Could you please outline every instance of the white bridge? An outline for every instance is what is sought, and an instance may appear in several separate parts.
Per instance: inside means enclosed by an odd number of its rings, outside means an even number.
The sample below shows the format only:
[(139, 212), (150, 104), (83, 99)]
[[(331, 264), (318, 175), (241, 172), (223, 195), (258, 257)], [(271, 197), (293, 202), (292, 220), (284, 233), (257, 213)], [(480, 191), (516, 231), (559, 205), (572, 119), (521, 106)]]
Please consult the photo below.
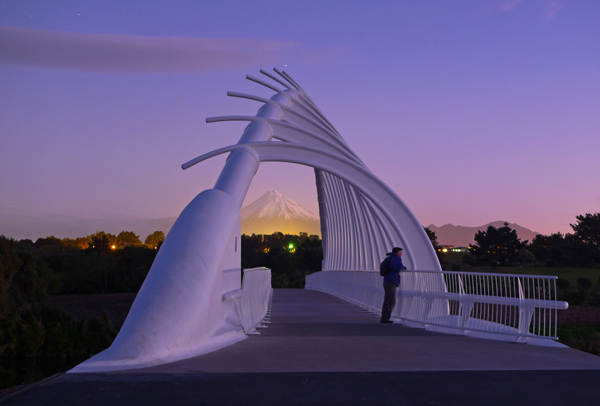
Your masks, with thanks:
[(379, 313), (383, 299), (383, 291), (378, 270), (380, 259), (394, 246), (404, 247), (403, 259), (409, 271), (403, 272), (398, 304), (393, 315), (397, 321), (441, 331), (535, 343), (553, 343), (556, 338), (556, 312), (568, 306), (556, 299), (555, 278), (443, 272), (431, 243), (420, 223), (396, 193), (367, 168), (303, 90), (288, 74), (275, 69), (273, 73), (261, 71), (265, 78), (247, 77), (276, 93), (269, 99), (230, 91), (229, 96), (247, 99), (262, 104), (255, 116), (229, 116), (210, 118), (207, 122), (244, 121), (249, 122), (238, 143), (202, 155), (184, 164), (185, 169), (217, 155), (228, 153), (229, 157), (213, 189), (203, 191), (183, 210), (164, 242), (118, 336), (109, 348), (76, 367), (71, 372), (111, 371), (159, 365), (211, 352), (241, 341), (261, 327), (267, 312), (270, 293), (270, 272), (265, 269), (247, 270), (241, 286), (240, 234), (241, 230), (240, 209), (259, 163), (268, 161), (287, 162), (314, 167), (324, 252), (322, 271), (307, 277), (306, 288), (328, 292)]

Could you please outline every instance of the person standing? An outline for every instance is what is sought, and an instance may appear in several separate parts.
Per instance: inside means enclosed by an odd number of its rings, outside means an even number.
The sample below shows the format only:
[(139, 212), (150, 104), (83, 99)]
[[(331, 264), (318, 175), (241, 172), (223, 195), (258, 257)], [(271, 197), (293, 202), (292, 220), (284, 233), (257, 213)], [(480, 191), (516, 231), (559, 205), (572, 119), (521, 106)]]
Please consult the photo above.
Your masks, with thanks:
[(407, 268), (403, 265), (402, 258), (403, 249), (399, 247), (394, 247), (391, 253), (386, 254), (391, 257), (388, 266), (389, 270), (384, 277), (383, 285), (385, 294), (382, 309), (380, 323), (394, 323), (390, 318), (396, 303), (396, 292), (400, 284), (400, 271)]

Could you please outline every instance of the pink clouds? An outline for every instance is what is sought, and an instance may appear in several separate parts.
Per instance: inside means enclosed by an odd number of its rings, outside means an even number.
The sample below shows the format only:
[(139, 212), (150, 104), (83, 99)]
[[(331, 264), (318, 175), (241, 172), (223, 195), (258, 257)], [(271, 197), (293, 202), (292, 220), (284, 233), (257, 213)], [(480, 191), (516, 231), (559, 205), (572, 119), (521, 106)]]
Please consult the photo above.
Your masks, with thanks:
[(211, 71), (246, 67), (261, 64), (277, 63), (287, 53), (298, 49), (298, 44), (289, 41), (246, 39), (203, 38), (195, 37), (153, 37), (104, 34), (88, 34), (46, 31), (7, 27), (0, 27), (0, 63), (81, 70), (117, 72), (188, 72)]

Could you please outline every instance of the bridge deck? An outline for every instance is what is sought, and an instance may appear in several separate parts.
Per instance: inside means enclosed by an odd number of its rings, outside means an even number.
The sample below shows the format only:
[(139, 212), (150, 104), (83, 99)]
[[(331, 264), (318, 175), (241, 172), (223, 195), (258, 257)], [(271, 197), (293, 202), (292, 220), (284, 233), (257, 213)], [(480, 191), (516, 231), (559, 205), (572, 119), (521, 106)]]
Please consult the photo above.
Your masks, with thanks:
[(170, 364), (140, 370), (97, 374), (66, 374), (4, 401), (5, 405), (124, 405), (128, 404), (155, 405), (167, 404), (252, 405), (338, 404), (343, 405), (386, 404), (416, 405), (437, 404), (455, 405), (476, 404), (496, 405), (513, 404), (563, 404), (574, 401), (595, 404), (600, 396), (600, 357), (565, 348), (539, 347), (434, 333), (395, 325), (378, 324), (378, 317), (331, 296), (319, 292), (300, 290), (275, 290), (271, 324), (258, 335), (217, 352)]

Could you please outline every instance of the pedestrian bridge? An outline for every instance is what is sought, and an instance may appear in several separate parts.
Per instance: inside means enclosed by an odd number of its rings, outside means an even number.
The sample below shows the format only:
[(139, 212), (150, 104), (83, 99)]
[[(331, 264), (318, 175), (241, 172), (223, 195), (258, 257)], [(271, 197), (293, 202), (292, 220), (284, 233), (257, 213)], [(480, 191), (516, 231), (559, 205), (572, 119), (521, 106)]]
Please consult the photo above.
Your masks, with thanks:
[(64, 374), (3, 402), (6, 406), (35, 405), (166, 405), (322, 405), (326, 404), (353, 405), (533, 405), (596, 404), (600, 394), (600, 357), (567, 348), (533, 346), (440, 333), (396, 324), (380, 324), (378, 316), (354, 304), (322, 292), (307, 290), (274, 289), (268, 327), (238, 343), (213, 352), (166, 364), (115, 372)]
[(287, 73), (275, 69), (273, 73), (262, 71), (264, 78), (247, 77), (275, 93), (270, 99), (234, 92), (228, 95), (260, 103), (256, 116), (234, 115), (210, 118), (207, 122), (240, 121), (249, 122), (237, 144), (206, 153), (181, 165), (186, 169), (220, 154), (230, 154), (213, 189), (203, 191), (183, 210), (167, 236), (118, 336), (109, 348), (75, 368), (71, 372), (99, 372), (146, 368), (187, 359), (217, 351), (246, 339), (264, 319), (270, 295), (270, 273), (264, 269), (246, 270), (241, 286), (240, 209), (254, 175), (262, 162), (274, 161), (314, 167), (321, 223), (324, 258), (321, 271), (307, 278), (307, 288), (327, 292), (361, 306), (366, 310), (377, 312), (383, 300), (377, 265), (390, 247), (401, 246), (404, 250), (403, 260), (408, 269), (402, 276), (402, 285), (398, 293), (400, 302), (392, 316), (411, 326), (455, 334), (467, 334), (524, 342), (550, 344), (556, 339), (556, 312), (568, 305), (556, 299), (554, 279), (519, 275), (478, 275), (443, 272), (431, 243), (422, 226), (399, 196), (366, 167), (306, 93)]

